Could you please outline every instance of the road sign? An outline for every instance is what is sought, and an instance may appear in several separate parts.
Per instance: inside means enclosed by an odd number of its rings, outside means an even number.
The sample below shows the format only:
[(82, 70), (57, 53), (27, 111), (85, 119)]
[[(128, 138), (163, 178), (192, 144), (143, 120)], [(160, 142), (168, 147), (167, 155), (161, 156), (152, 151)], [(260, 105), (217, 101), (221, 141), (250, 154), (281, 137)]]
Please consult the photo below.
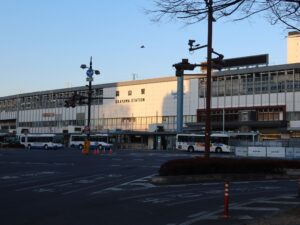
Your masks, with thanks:
[(92, 77), (94, 73), (94, 71), (90, 68), (89, 68), (86, 73), (88, 77)]
[(86, 80), (88, 82), (92, 82), (93, 81), (93, 77), (87, 77)]

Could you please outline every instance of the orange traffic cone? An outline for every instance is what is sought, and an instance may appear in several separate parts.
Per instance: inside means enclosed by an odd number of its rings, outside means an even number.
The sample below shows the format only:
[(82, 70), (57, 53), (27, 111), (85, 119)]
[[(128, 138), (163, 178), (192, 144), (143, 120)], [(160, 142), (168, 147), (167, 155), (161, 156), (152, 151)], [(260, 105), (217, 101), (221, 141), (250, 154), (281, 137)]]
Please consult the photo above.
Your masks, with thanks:
[(112, 148), (110, 146), (109, 154), (112, 154), (113, 152)]
[(104, 147), (102, 150), (102, 154), (105, 154), (106, 152)]

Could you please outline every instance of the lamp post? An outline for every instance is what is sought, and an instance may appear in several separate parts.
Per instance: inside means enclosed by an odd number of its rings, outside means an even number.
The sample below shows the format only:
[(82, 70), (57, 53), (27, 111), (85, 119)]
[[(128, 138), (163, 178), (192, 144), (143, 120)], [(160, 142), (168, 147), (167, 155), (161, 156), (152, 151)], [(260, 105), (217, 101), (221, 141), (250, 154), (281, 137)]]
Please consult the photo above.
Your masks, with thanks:
[(94, 70), (92, 67), (92, 57), (90, 57), (90, 66), (88, 67), (84, 64), (83, 64), (79, 67), (82, 69), (87, 69), (86, 74), (87, 76), (86, 81), (88, 81), (89, 82), (88, 87), (88, 113), (87, 126), (85, 127), (86, 133), (87, 131), (87, 136), (85, 144), (85, 148), (83, 149), (83, 153), (88, 155), (90, 143), (90, 129), (91, 111), (92, 92), (92, 87), (93, 75), (99, 75), (100, 73), (100, 71), (98, 70)]

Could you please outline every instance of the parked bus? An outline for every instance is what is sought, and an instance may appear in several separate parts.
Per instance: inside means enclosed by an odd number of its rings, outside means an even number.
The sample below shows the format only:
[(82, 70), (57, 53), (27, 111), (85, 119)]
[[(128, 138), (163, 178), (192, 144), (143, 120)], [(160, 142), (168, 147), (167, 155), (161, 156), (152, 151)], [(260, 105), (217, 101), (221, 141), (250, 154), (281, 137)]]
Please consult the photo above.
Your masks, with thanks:
[(63, 146), (63, 137), (62, 135), (50, 134), (29, 134), (25, 135), (23, 133), (20, 137), (20, 143), (24, 145), (26, 148), (31, 149), (44, 149), (46, 150), (51, 149), (55, 149), (62, 148)]
[[(113, 146), (114, 141), (115, 143), (115, 138), (112, 136), (108, 134), (92, 134), (90, 137), (90, 147), (93, 148), (103, 149), (108, 149)], [(72, 148), (78, 148), (81, 150), (83, 149), (85, 138), (86, 140), (86, 134), (71, 134), (70, 137), (69, 146)]]
[[(190, 152), (199, 151), (205, 151), (205, 135), (203, 134), (177, 134), (176, 139), (176, 149)], [(211, 135), (210, 152), (231, 152), (235, 149), (233, 147), (229, 145), (229, 143), (230, 135), (223, 133), (216, 133)]]

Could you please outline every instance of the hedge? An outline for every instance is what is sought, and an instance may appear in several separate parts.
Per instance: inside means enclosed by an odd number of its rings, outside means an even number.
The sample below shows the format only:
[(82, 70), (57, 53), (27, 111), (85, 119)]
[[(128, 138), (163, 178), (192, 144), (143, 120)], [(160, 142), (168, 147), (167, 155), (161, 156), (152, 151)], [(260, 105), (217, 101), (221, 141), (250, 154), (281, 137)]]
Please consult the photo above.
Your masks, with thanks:
[(162, 176), (190, 175), (211, 174), (246, 174), (244, 173), (255, 174), (257, 173), (262, 174), (284, 174), (287, 169), (300, 169), (300, 160), (285, 160), (263, 159), (252, 159), (222, 158), (204, 158), (198, 157), (196, 158), (182, 159), (172, 160), (162, 164), (159, 170), (159, 175)]

